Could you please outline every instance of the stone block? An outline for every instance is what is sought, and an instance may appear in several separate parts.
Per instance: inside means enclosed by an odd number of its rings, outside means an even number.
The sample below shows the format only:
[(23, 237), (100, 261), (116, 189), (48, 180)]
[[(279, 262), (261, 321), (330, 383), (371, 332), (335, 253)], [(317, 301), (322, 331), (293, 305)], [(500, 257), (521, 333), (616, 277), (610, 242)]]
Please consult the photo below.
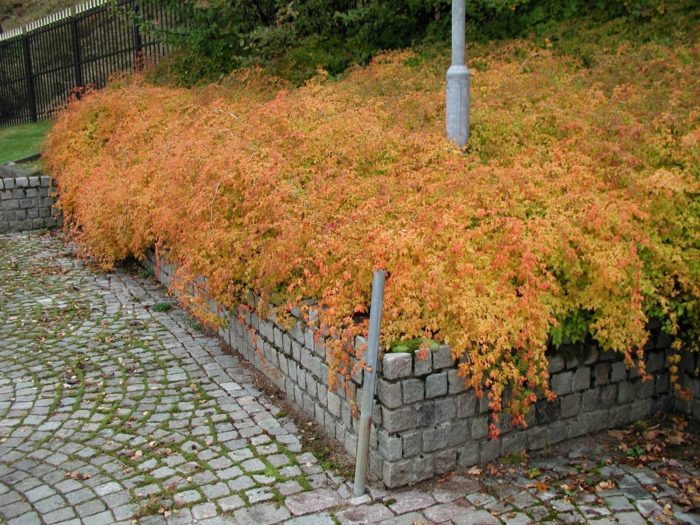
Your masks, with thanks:
[(425, 427), (434, 425), (436, 421), (435, 403), (432, 401), (424, 401), (410, 406), (414, 409), (417, 427)]
[(423, 449), (422, 440), (422, 432), (418, 430), (408, 430), (410, 431), (401, 432), (400, 436), (402, 440), (403, 457), (411, 457), (416, 456), (421, 453)]
[(604, 429), (609, 428), (610, 419), (609, 414), (610, 414), (609, 410), (605, 409), (596, 410), (589, 413), (590, 417), (590, 423), (589, 432), (598, 432)]
[(457, 458), (458, 464), (462, 467), (469, 467), (478, 464), (480, 460), (480, 443), (473, 441), (468, 443), (458, 449)]
[(488, 428), (489, 418), (486, 416), (482, 416), (480, 417), (476, 417), (471, 420), (471, 435), (472, 439), (477, 440), (483, 439), (488, 436)]
[(621, 404), (630, 403), (635, 400), (636, 396), (636, 391), (635, 387), (632, 383), (628, 382), (621, 382), (618, 387), (618, 403)]
[(476, 411), (476, 401), (477, 401), (475, 393), (473, 391), (469, 391), (461, 394), (457, 397), (457, 417), (462, 418), (469, 417), (475, 415)]
[(328, 409), (331, 414), (339, 418), (341, 414), (341, 399), (336, 393), (329, 391), (327, 397), (328, 405)]
[(15, 180), (15, 187), (20, 188), (25, 188), (29, 187), (29, 179), (26, 177), (16, 177)]
[(597, 410), (601, 408), (601, 404), (600, 391), (597, 387), (583, 392), (582, 397), (581, 410), (584, 412), (589, 412)]
[(602, 362), (596, 364), (594, 369), (595, 383), (596, 386), (602, 386), (607, 384), (610, 380), (611, 367), (609, 362)]
[(560, 442), (567, 438), (568, 432), (568, 422), (564, 420), (559, 420), (551, 423), (547, 426), (549, 430), (549, 444), (555, 444)]
[(457, 411), (457, 404), (455, 396), (448, 396), (448, 397), (436, 400), (435, 403), (435, 422), (438, 423), (455, 419)]
[(395, 461), (401, 459), (403, 456), (403, 442), (401, 437), (397, 436), (390, 436), (386, 430), (380, 430), (377, 434), (377, 450), (382, 458), (387, 461)]
[(412, 481), (413, 460), (400, 460), (398, 461), (384, 461), (383, 466), (382, 479), (385, 485), (389, 488), (393, 488), (405, 485)]
[(15, 179), (11, 178), (4, 178), (3, 181), (3, 185), (5, 190), (10, 190), (14, 188), (15, 188)]
[(571, 393), (573, 390), (573, 382), (574, 376), (572, 372), (561, 372), (563, 373), (554, 374), (551, 379), (551, 389), (558, 395), (563, 395)]
[(545, 426), (541, 426), (532, 428), (527, 431), (527, 450), (539, 450), (545, 448), (549, 444), (550, 434), (550, 429)]
[(403, 403), (408, 404), (414, 403), (424, 399), (424, 382), (420, 379), (412, 378), (410, 379), (406, 379), (402, 381)]
[(574, 376), (574, 390), (579, 391), (586, 390), (590, 388), (591, 384), (591, 371), (590, 367), (586, 366), (582, 366), (575, 371)]
[(580, 410), (581, 394), (579, 393), (575, 393), (560, 397), (560, 406), (561, 410), (560, 412), (561, 418), (568, 418), (572, 417), (577, 416)]
[(415, 458), (413, 462), (413, 481), (417, 482), (432, 478), (436, 473), (434, 466), (434, 458), (432, 454), (427, 454)]
[(651, 380), (645, 381), (640, 380), (636, 385), (637, 391), (636, 395), (637, 399), (643, 399), (650, 398), (654, 393), (654, 381), (652, 378)]
[(586, 349), (586, 356), (583, 363), (585, 365), (591, 365), (598, 361), (599, 357), (599, 351), (596, 345), (588, 345)]
[(433, 369), (438, 370), (451, 367), (454, 365), (454, 360), (452, 357), (452, 351), (450, 347), (445, 345), (441, 345), (438, 350), (434, 351), (432, 355), (433, 359)]
[(569, 420), (568, 431), (567, 437), (570, 439), (572, 438), (579, 437), (589, 432), (590, 427), (591, 423), (591, 419), (590, 414), (579, 414), (579, 416), (575, 418)]
[(501, 455), (508, 455), (521, 452), (527, 449), (527, 435), (521, 431), (517, 431), (501, 437)]
[(448, 371), (448, 388), (449, 394), (457, 394), (465, 391), (467, 387), (466, 384), (465, 378), (459, 375), (458, 369), (452, 369)]
[(384, 406), (391, 409), (396, 408), (402, 405), (402, 382), (391, 382), (379, 377), (377, 384), (377, 393), (379, 400), (382, 404)]
[(443, 450), (434, 454), (433, 461), (434, 473), (438, 475), (455, 469), (457, 458), (457, 449), (446, 449), (448, 450)]
[(402, 378), (410, 376), (412, 371), (412, 357), (410, 353), (385, 353), (382, 360), (383, 364), (383, 377), (390, 380)]
[(427, 350), (427, 356), (423, 359), (418, 358), (418, 353), (415, 353), (414, 358), (414, 374), (418, 376), (422, 375), (426, 375), (432, 371), (432, 362), (433, 358), (431, 350)]
[(441, 450), (447, 447), (447, 444), (451, 426), (449, 422), (445, 423), (441, 423), (436, 427), (425, 429), (423, 432), (423, 452), (432, 452), (437, 450)]
[(623, 381), (627, 379), (627, 369), (623, 361), (618, 361), (611, 364), (611, 375), (610, 377), (612, 382), (618, 382)]
[(548, 357), (548, 370), (551, 374), (560, 372), (560, 371), (564, 370), (565, 366), (565, 362), (563, 356), (559, 355), (552, 355)]
[(561, 402), (559, 397), (553, 401), (544, 400), (537, 402), (535, 406), (536, 412), (536, 417), (538, 424), (547, 424), (560, 418), (561, 412)]
[(464, 418), (460, 420), (455, 420), (451, 421), (451, 427), (448, 439), (448, 446), (450, 447), (462, 445), (470, 439), (470, 422)]
[(393, 433), (416, 428), (417, 419), (415, 410), (411, 407), (405, 407), (394, 409), (389, 409), (384, 406), (382, 410), (383, 424), (387, 432)]
[(613, 385), (608, 385), (601, 388), (601, 398), (600, 396), (601, 403), (602, 408), (609, 408), (613, 406), (617, 403), (617, 393), (618, 384), (611, 384)]
[(480, 442), (480, 463), (486, 463), (495, 460), (499, 456), (500, 450), (500, 439), (488, 439)]
[(426, 398), (429, 399), (447, 394), (448, 389), (447, 376), (447, 372), (441, 372), (439, 373), (434, 373), (427, 376), (425, 384), (426, 388)]

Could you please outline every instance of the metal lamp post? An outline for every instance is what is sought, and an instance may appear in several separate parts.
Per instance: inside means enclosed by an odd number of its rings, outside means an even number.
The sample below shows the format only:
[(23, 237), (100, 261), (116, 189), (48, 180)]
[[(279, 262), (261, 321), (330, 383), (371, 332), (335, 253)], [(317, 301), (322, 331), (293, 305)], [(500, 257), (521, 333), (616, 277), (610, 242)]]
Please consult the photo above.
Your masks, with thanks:
[(446, 105), (446, 129), (448, 139), (462, 147), (468, 142), (469, 134), (469, 119), (470, 97), (469, 91), (470, 81), (469, 71), (466, 66), (465, 55), (465, 0), (452, 0), (452, 58), (451, 65), (447, 72)]

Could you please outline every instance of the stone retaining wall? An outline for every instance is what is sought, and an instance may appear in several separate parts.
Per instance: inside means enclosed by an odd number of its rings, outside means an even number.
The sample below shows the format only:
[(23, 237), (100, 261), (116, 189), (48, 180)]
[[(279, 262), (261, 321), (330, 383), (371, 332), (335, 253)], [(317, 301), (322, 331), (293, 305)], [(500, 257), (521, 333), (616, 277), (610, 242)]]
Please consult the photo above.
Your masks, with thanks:
[(26, 171), (16, 166), (0, 166), (0, 233), (21, 231), (56, 227), (61, 225), (61, 216), (59, 211), (53, 207), (53, 194), (56, 188), (50, 178), (35, 171)]
[[(440, 347), (421, 360), (413, 353), (388, 353), (383, 355), (380, 365), (370, 442), (370, 471), (389, 488), (408, 485), (454, 469), (482, 463), (519, 451), (540, 449), (568, 438), (622, 425), (647, 417), (656, 410), (679, 409), (700, 418), (700, 380), (694, 373), (700, 365), (697, 355), (685, 355), (681, 365), (684, 384), (694, 392), (696, 398), (684, 404), (670, 395), (668, 374), (663, 366), (670, 341), (661, 335), (654, 338), (647, 351), (647, 369), (654, 379), (644, 383), (636, 371), (627, 370), (617, 353), (600, 352), (592, 344), (586, 350), (573, 348), (549, 358), (552, 387), (559, 397), (553, 402), (540, 401), (528, 417), (529, 429), (513, 429), (506, 419), (501, 426), (501, 437), (495, 440), (488, 438), (489, 411), (485, 400), (478, 400), (473, 391), (467, 391), (448, 347)], [(251, 308), (242, 307), (232, 314), (219, 309), (229, 323), (218, 331), (223, 339), (270, 379), (304, 413), (317, 421), (329, 437), (341, 443), (350, 455), (355, 456), (358, 421), (352, 410), (353, 400), (361, 398), (362, 374), (356, 374), (338, 389), (329, 389), (325, 345), (314, 340), (313, 331), (298, 321), (290, 330), (258, 317)], [(163, 284), (170, 285), (174, 267), (159, 262), (151, 254), (146, 262)], [(210, 303), (213, 312), (217, 306)]]

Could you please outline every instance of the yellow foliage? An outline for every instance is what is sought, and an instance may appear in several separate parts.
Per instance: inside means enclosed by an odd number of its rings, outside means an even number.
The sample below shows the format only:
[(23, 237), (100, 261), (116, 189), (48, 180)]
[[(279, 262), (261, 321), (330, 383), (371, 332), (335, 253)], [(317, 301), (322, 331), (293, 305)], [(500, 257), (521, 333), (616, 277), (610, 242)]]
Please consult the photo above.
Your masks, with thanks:
[[(372, 269), (388, 269), (382, 343), (424, 336), (450, 344), (463, 363), (459, 370), (480, 395), (485, 388), (493, 410), (507, 409), (519, 425), (537, 396), (550, 395), (545, 351), (551, 331), (575, 312), (588, 312), (592, 336), (604, 347), (622, 353), (628, 363), (641, 366), (649, 311), (657, 313), (677, 329), (677, 303), (698, 304), (698, 132), (700, 128), (698, 47), (681, 50), (695, 60), (679, 60), (679, 50), (646, 46), (644, 53), (612, 52), (600, 67), (581, 70), (570, 60), (519, 42), (480, 57), (488, 67), (472, 71), (472, 136), (468, 150), (459, 151), (444, 140), (444, 61), (428, 62), (407, 51), (384, 54), (340, 81), (316, 80), (299, 89), (272, 89), (273, 82), (250, 70), (225, 85), (193, 90), (152, 87), (136, 77), (72, 103), (52, 128), (45, 153), (52, 175), (57, 179), (67, 225), (84, 252), (107, 267), (130, 255), (141, 256), (154, 244), (180, 266), (180, 277), (205, 276), (208, 294), (227, 306), (237, 305), (249, 288), (288, 309), (312, 297), (318, 303), (321, 331), (337, 341), (332, 348), (332, 372), (345, 369), (352, 337), (365, 331)], [(512, 59), (513, 45), (528, 56), (527, 64)]]

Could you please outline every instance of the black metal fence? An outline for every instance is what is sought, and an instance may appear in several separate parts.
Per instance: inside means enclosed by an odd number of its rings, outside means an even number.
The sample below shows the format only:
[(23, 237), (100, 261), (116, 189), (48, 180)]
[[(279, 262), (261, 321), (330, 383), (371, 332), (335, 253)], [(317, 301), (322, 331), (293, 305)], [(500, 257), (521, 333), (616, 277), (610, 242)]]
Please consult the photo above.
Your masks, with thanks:
[[(160, 30), (179, 28), (181, 11), (169, 3), (167, 8), (160, 0), (118, 0), (107, 3), (103, 0), (90, 0), (85, 3), (29, 24), (24, 28), (0, 35), (0, 126), (4, 126), (46, 119), (62, 108), (73, 91), (77, 88), (88, 86), (103, 87), (111, 76), (118, 72), (132, 70), (146, 63), (156, 62), (168, 53), (170, 47), (158, 37)], [(155, 29), (144, 32), (139, 28), (145, 25)]]

